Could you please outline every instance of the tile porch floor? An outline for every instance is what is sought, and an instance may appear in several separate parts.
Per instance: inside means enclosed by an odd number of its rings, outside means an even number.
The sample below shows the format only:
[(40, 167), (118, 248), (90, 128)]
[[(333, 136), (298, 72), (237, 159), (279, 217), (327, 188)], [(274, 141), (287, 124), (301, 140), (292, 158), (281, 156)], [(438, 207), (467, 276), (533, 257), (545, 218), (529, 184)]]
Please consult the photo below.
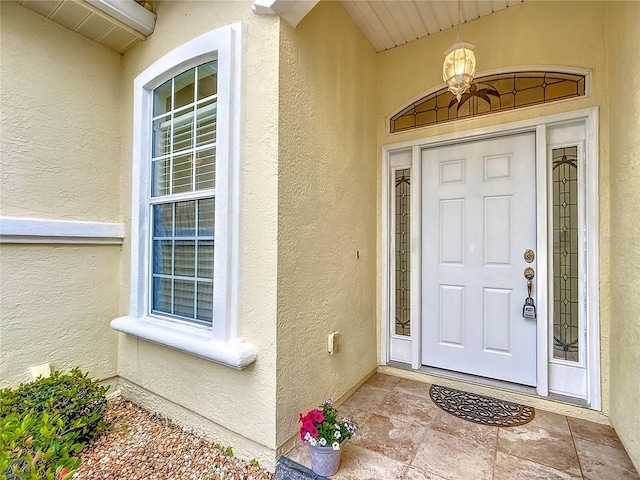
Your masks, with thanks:
[[(537, 409), (534, 420), (524, 426), (503, 428), (480, 425), (459, 419), (443, 411), (432, 402), (428, 392), (430, 385), (414, 381), (377, 373), (338, 408), (340, 416), (349, 416), (360, 425), (359, 433), (344, 445), (340, 470), (331, 480), (406, 480), (529, 480), (533, 479), (636, 480), (640, 478), (612, 428), (602, 425), (547, 412)], [(307, 445), (299, 443), (285, 456), (303, 465), (310, 467)]]

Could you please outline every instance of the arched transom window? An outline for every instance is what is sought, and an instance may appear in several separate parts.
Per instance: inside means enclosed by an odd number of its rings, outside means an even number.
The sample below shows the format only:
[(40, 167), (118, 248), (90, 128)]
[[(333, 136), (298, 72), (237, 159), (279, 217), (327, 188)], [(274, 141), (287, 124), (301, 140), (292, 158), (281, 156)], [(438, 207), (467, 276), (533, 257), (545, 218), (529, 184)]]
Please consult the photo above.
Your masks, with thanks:
[(459, 103), (456, 98), (446, 87), (430, 93), (400, 110), (389, 119), (389, 133), (395, 133), (450, 121), (552, 102), (578, 97), (586, 96), (586, 74), (566, 73), (555, 71), (520, 71), (516, 72), (492, 74), (476, 78), (470, 88), (462, 97)]

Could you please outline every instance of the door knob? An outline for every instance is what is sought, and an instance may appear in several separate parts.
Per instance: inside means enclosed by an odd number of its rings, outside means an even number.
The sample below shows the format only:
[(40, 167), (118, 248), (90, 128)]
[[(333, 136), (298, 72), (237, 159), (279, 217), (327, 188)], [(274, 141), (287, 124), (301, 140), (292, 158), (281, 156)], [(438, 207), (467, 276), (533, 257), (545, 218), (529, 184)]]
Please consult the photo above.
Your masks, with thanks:
[(535, 273), (534, 269), (530, 267), (526, 267), (524, 270), (524, 277), (529, 281), (530, 281), (535, 277)]

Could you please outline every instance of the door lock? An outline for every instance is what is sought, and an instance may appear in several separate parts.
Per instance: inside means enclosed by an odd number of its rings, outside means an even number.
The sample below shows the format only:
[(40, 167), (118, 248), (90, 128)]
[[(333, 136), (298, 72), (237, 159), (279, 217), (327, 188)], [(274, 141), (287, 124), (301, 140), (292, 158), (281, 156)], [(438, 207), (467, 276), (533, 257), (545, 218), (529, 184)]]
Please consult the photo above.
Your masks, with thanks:
[(527, 280), (527, 297), (524, 304), (522, 316), (527, 319), (536, 319), (537, 315), (535, 304), (531, 295), (533, 286), (532, 281), (535, 276), (535, 272), (533, 268), (527, 266), (524, 271), (524, 275)]
[(535, 259), (535, 254), (533, 250), (529, 249), (527, 249), (524, 253), (524, 260), (528, 263), (532, 263)]

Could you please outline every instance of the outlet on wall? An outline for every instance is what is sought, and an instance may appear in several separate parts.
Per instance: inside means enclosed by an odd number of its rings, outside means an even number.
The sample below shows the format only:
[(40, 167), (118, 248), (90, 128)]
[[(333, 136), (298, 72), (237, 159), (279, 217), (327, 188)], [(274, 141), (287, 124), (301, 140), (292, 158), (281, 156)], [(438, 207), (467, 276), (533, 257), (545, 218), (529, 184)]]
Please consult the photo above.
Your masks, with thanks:
[(33, 381), (40, 376), (45, 378), (50, 376), (51, 372), (50, 364), (48, 363), (30, 367), (29, 370)]

